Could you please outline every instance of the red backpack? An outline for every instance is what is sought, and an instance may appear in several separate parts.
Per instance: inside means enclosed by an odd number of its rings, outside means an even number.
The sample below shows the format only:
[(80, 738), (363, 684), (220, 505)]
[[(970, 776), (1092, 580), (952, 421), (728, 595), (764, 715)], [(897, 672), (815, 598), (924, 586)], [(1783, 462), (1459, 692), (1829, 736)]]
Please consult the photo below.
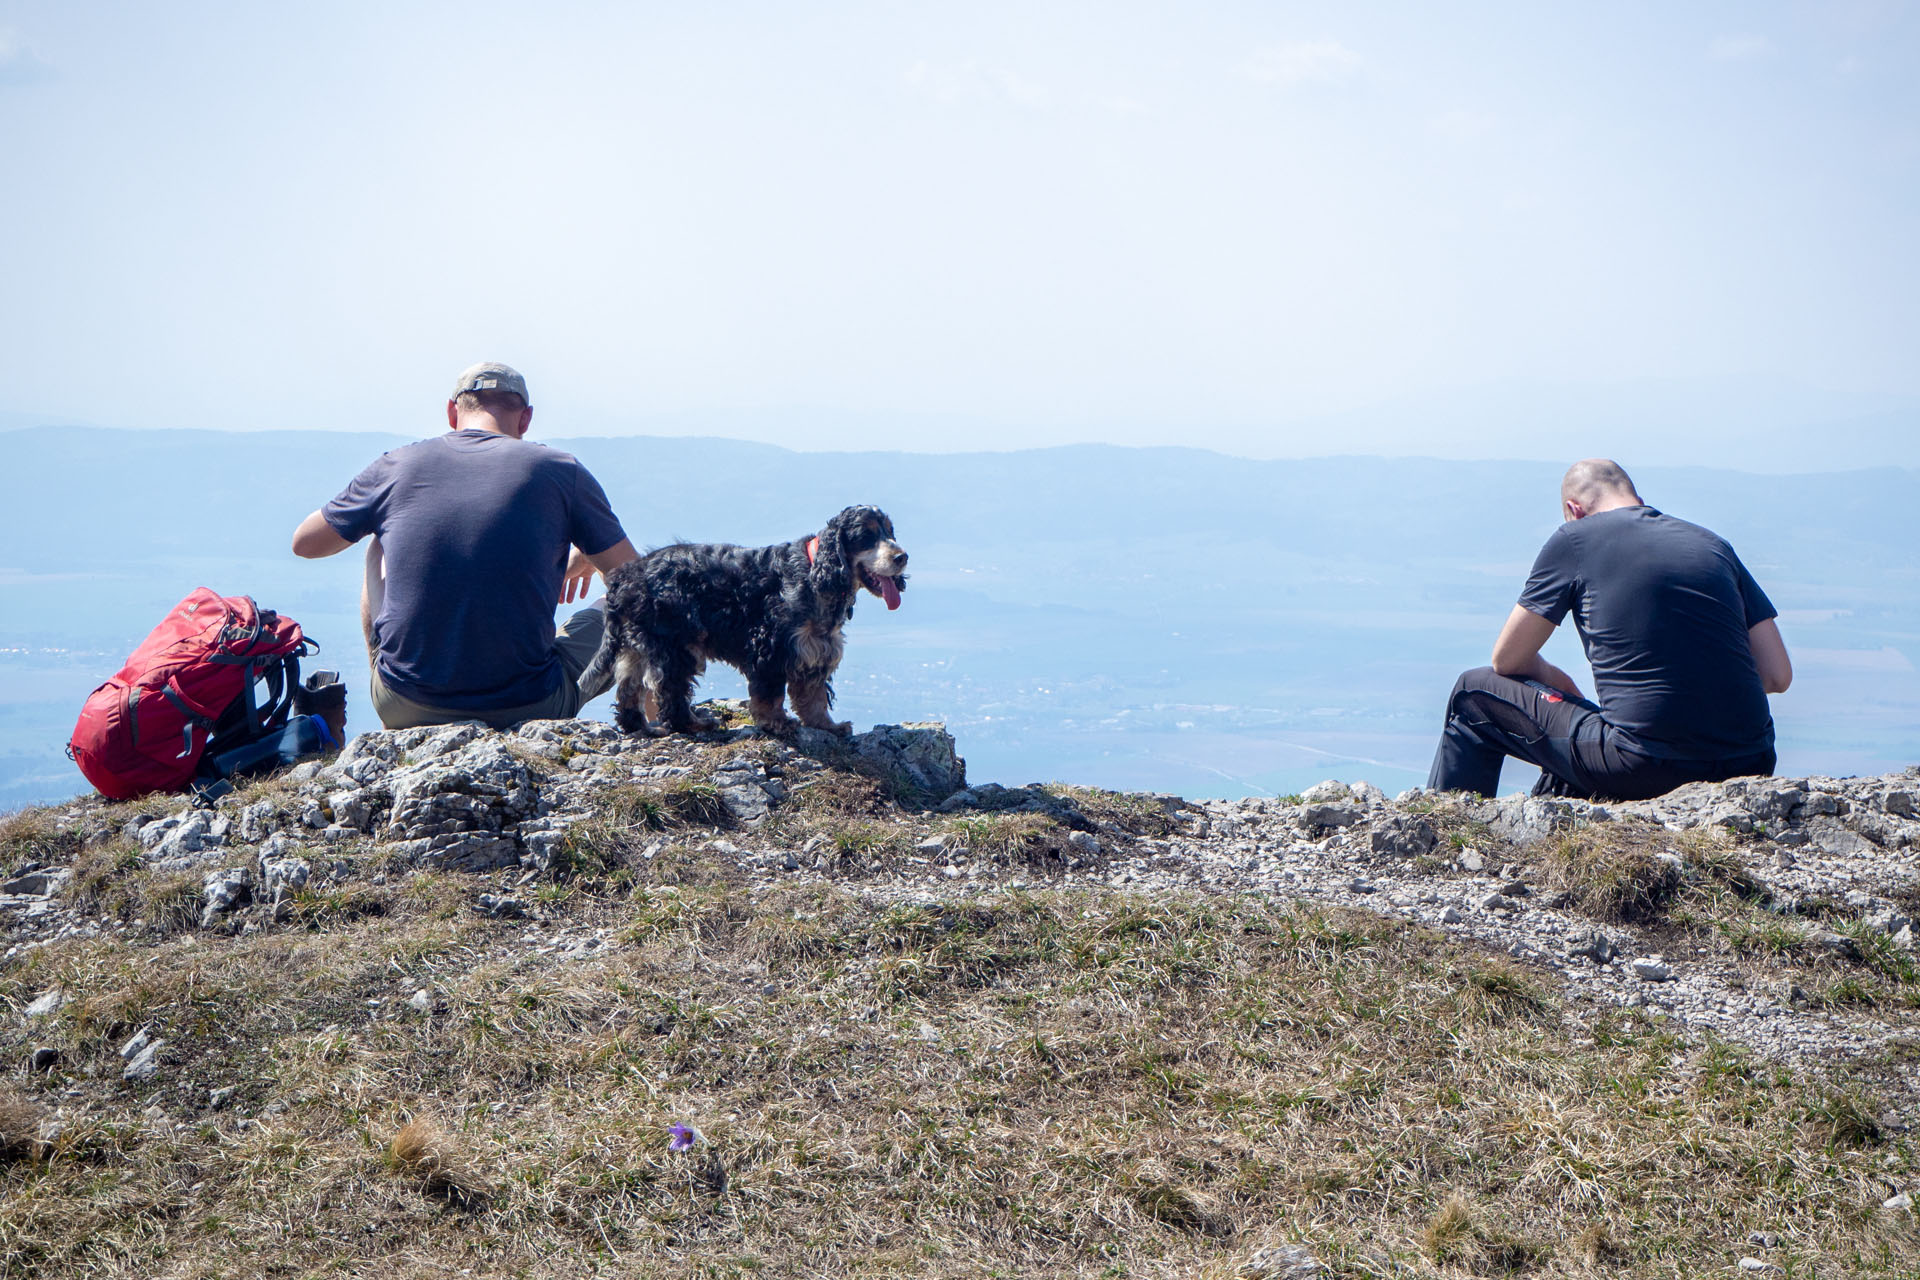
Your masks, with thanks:
[[(192, 780), (211, 741), (240, 743), (284, 724), (298, 676), (298, 658), (310, 650), (298, 622), (258, 608), (250, 597), (222, 597), (203, 586), (185, 598), (145, 640), (118, 673), (89, 696), (70, 739), (69, 752), (89, 782), (110, 799), (127, 799), (155, 790), (184, 790)], [(262, 708), (254, 690), (256, 679), (267, 683), (266, 705)]]

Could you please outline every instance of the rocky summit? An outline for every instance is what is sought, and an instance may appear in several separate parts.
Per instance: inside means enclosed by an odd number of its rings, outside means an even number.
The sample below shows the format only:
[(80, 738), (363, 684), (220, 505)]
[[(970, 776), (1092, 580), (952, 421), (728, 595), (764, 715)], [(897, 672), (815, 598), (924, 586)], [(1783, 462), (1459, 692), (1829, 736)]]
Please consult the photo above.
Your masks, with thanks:
[[(116, 805), (93, 799), (11, 815), (0, 829), (0, 970), (15, 1083), (0, 1105), (0, 1143), (24, 1169), (104, 1169), (191, 1157), (203, 1186), (223, 1178), (216, 1149), (278, 1133), (374, 1178), (354, 1142), (434, 1214), (502, 1214), (499, 1239), (523, 1240), (533, 1214), (607, 1268), (634, 1250), (689, 1266), (721, 1246), (785, 1274), (769, 1225), (741, 1226), (802, 1175), (775, 1122), (779, 1089), (850, 1108), (858, 1076), (939, 1055), (969, 1079), (997, 1059), (1067, 1107), (1057, 1071), (1138, 1073), (1203, 1110), (1255, 1073), (1212, 1155), (1114, 1131), (1059, 1188), (1089, 1177), (1144, 1234), (1085, 1223), (997, 1256), (1016, 1269), (1073, 1271), (1123, 1236), (1142, 1261), (1214, 1260), (1249, 1274), (1379, 1274), (1397, 1258), (1440, 1267), (1612, 1257), (1696, 1271), (1719, 1247), (1823, 1274), (1900, 1274), (1916, 1169), (1909, 1128), (1920, 1113), (1920, 769), (1881, 778), (1745, 778), (1624, 805), (1517, 796), (1488, 800), (1327, 781), (1298, 796), (1209, 802), (1054, 785), (971, 785), (953, 739), (937, 724), (771, 739), (718, 703), (726, 729), (694, 739), (630, 737), (599, 721), (545, 721), (498, 733), (474, 724), (362, 734), (337, 755), (246, 786), (207, 808), (162, 795)], [(1702, 1114), (1720, 1104), (1724, 1076), (1814, 1099), (1780, 1119), (1782, 1141), (1860, 1147), (1858, 1168), (1835, 1184), (1867, 1249), (1851, 1256), (1811, 1224), (1753, 1221), (1781, 1247), (1703, 1238), (1634, 1252), (1634, 1190), (1606, 1191), (1579, 1247), (1488, 1218), (1501, 1179), (1473, 1172), (1404, 1182), (1414, 1217), (1324, 1212), (1311, 1232), (1291, 1215), (1335, 1194), (1303, 1173), (1246, 1175), (1267, 1126), (1348, 1125), (1346, 1143), (1370, 1141), (1344, 1099), (1360, 1066), (1282, 1065), (1287, 1054), (1357, 1046), (1353, 1001), (1420, 1012), (1360, 1057), (1410, 1058), (1480, 1044), (1459, 1069), (1501, 1078), (1523, 1060), (1583, 1065), (1588, 1084), (1636, 1098), (1696, 1090)], [(584, 1219), (547, 1205), (505, 1148), (491, 1165), (468, 1139), (576, 1073), (653, 1100), (655, 1129), (695, 1103), (668, 1100), (680, 1071), (704, 1082), (707, 1136), (754, 1133), (691, 1171), (689, 1204), (657, 1212), (649, 1191), (578, 1190)], [(926, 1164), (968, 1124), (964, 1100), (902, 1102), (938, 1074), (895, 1081), (879, 1111), (933, 1145), (832, 1158), (887, 1166), (939, 1247), (965, 1257), (977, 1203)], [(51, 1265), (138, 1273), (175, 1255), (157, 1226), (102, 1252), (38, 1219), (13, 1231)], [(809, 1043), (843, 1043), (834, 1067), (722, 1104), (725, 1091)], [(1675, 1209), (1672, 1229), (1729, 1233), (1754, 1210), (1736, 1195), (1710, 1212)], [(687, 1032), (691, 1017), (725, 1058), (648, 1058)], [(358, 1207), (341, 1219), (383, 1240), (412, 1209)], [(158, 1221), (202, 1193), (143, 1187)], [(1420, 1085), (1423, 1106), (1443, 1121), (1458, 1084)], [(1271, 972), (1270, 938), (1316, 940)], [(316, 1266), (329, 1247), (295, 1247), (282, 1226), (257, 1229)], [(727, 1172), (722, 1158), (769, 1161), (768, 1173)], [(827, 1268), (857, 1256), (791, 1245)], [(191, 1153), (177, 1147), (191, 1123), (213, 1135)], [(632, 1167), (601, 1151), (593, 1179)], [(527, 1029), (562, 1006), (564, 1030)], [(1488, 1107), (1516, 1086), (1489, 1078)], [(569, 1149), (600, 1151), (584, 1127)]]

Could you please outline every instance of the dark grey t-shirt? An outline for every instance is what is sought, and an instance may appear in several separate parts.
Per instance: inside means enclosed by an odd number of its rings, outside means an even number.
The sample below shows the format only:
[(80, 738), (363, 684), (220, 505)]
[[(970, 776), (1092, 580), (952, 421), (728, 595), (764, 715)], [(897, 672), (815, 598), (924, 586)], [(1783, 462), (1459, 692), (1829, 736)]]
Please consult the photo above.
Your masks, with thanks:
[(555, 692), (565, 673), (554, 651), (554, 614), (571, 545), (597, 555), (625, 537), (598, 481), (570, 454), (483, 430), (462, 429), (383, 453), (322, 510), (328, 525), (350, 542), (376, 533), (384, 548), (386, 584), (383, 606), (373, 624), (380, 680), (395, 692), (416, 702), (457, 710), (504, 709), (540, 701)]
[(1651, 757), (1675, 760), (1725, 760), (1761, 753), (1774, 744), (1770, 709), (1751, 653), (1748, 630), (1778, 613), (1729, 545), (1710, 531), (1644, 506), (1609, 510), (1561, 525), (1542, 548), (1518, 604), (1557, 625), (1571, 610), (1595, 678), (1597, 700), (1610, 721), (1631, 734)]

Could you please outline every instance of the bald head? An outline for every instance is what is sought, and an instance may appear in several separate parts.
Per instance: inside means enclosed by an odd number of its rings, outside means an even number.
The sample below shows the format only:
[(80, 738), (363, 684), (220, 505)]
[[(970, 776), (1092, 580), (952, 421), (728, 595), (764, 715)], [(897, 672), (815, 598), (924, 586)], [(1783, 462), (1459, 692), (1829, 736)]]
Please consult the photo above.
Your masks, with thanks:
[(1563, 508), (1569, 519), (1577, 519), (1602, 511), (1643, 504), (1629, 476), (1618, 464), (1609, 459), (1593, 458), (1577, 462), (1570, 467), (1563, 478), (1561, 490)]

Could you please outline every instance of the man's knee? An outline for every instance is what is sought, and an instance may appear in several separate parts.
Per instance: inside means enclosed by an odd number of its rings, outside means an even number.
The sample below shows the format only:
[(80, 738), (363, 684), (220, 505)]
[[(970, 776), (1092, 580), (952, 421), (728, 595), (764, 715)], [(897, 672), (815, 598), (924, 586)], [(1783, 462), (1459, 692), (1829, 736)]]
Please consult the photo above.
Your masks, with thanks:
[(1496, 675), (1492, 667), (1488, 666), (1471, 669), (1462, 673), (1457, 679), (1448, 697), (1448, 715), (1457, 713), (1462, 695), (1487, 689), (1487, 679)]

